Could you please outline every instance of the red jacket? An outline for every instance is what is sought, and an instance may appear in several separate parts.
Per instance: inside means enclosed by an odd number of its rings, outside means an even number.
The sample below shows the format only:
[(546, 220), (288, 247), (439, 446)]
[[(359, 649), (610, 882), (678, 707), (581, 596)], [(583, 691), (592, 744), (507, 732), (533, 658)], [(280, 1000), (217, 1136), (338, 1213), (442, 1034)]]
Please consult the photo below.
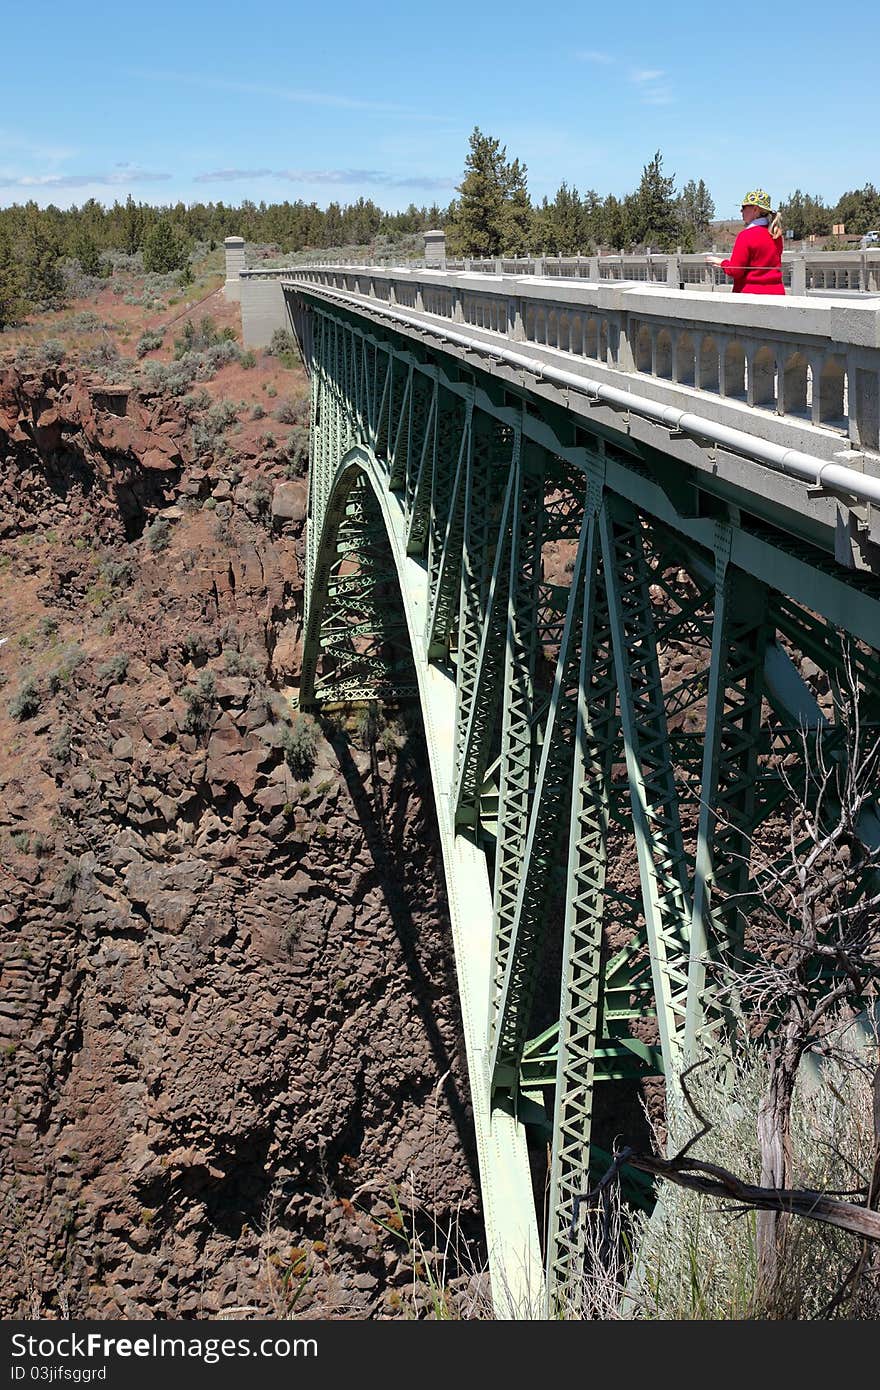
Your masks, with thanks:
[(729, 259), (722, 262), (721, 269), (733, 279), (733, 293), (785, 295), (781, 274), (782, 238), (774, 239), (765, 226), (750, 226), (744, 228), (737, 236)]

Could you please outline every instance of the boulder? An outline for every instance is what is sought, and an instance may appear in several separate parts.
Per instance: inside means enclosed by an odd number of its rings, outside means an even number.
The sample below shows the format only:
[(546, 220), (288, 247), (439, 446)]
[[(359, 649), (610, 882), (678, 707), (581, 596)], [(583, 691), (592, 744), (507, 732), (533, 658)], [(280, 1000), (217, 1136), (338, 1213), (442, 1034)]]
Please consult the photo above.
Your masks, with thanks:
[(307, 490), (304, 480), (292, 480), (277, 484), (274, 489), (272, 499), (272, 512), (273, 522), (282, 524), (278, 528), (282, 530), (284, 522), (303, 522), (307, 513)]

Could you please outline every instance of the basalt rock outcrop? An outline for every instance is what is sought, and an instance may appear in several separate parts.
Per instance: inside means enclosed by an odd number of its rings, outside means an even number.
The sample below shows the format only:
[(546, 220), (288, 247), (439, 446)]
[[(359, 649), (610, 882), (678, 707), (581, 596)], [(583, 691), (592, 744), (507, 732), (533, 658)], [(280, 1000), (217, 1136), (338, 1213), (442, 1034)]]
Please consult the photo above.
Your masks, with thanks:
[(297, 680), (305, 481), (276, 478), (268, 467), (193, 457), (174, 401), (105, 395), (71, 372), (26, 379), (12, 369), (0, 373), (0, 833), (2, 1140), (3, 1315), (200, 1318), (235, 1309), (245, 1316), (408, 1317), (429, 1307), (431, 1250), (451, 1229), (456, 1243), (441, 1272), (451, 1301), (472, 1295), (466, 1248), (480, 1261), (477, 1184), (450, 941), (431, 798), (418, 728), (402, 723), (368, 747), (344, 726), (317, 728), (310, 758), (291, 758), (288, 685)]
[[(91, 522), (112, 532), (121, 520), (128, 540), (140, 535), (148, 513), (170, 499), (185, 461), (185, 426), (175, 402), (161, 396), (146, 400), (124, 387), (108, 386), (60, 368), (32, 376), (13, 366), (0, 367), (0, 443), (5, 444), (8, 461), (38, 459), (48, 485), (60, 499), (76, 484), (89, 499)], [(21, 500), (7, 485), (0, 522), (0, 538), (32, 527), (57, 524), (58, 514), (22, 515)]]

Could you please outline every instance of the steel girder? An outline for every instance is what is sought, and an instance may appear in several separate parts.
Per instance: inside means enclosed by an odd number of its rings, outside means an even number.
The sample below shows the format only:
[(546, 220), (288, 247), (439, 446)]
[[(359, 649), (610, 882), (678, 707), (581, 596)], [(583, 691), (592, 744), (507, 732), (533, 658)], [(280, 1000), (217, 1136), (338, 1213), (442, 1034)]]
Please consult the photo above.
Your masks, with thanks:
[[(741, 949), (750, 846), (786, 798), (774, 757), (796, 751), (804, 710), (818, 723), (821, 680), (838, 680), (845, 665), (843, 635), (856, 634), (855, 667), (873, 712), (880, 696), (880, 583), (700, 490), (699, 477), (677, 492), (659, 486), (644, 447), (574, 427), (564, 408), (449, 359), (407, 336), (306, 296), (312, 425), (302, 706), (329, 700), (423, 697), (429, 672), (455, 681), (446, 729), (430, 728), (441, 829), (451, 843), (481, 846), (492, 907), (479, 977), (484, 995), (467, 1006), (483, 1019), (469, 1045), (472, 1092), (497, 1117), (539, 1123), (550, 1146), (548, 1221), (543, 1236), (548, 1297), (569, 1296), (582, 1268), (574, 1199), (588, 1186), (595, 1086), (674, 1072), (698, 1040), (713, 1040), (718, 1022), (709, 971)], [(385, 533), (398, 514), (402, 544), (395, 560)], [(483, 1151), (484, 1179), (496, 1160)]]

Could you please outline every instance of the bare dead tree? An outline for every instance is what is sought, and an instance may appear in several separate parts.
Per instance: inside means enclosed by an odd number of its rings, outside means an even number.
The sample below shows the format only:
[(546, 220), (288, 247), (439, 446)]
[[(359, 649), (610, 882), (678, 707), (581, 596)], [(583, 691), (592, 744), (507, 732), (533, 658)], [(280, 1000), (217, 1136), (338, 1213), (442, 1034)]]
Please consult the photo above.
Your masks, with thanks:
[[(854, 1017), (876, 999), (880, 969), (880, 825), (876, 810), (880, 762), (880, 732), (862, 720), (858, 679), (851, 652), (845, 648), (843, 673), (834, 692), (835, 723), (800, 732), (804, 780), (796, 785), (785, 763), (779, 768), (790, 796), (791, 814), (787, 851), (780, 857), (752, 845), (752, 909), (749, 914), (748, 956), (737, 962), (735, 993), (764, 1035), (770, 1079), (759, 1108), (757, 1127), (763, 1189), (787, 1190), (793, 1186), (792, 1105), (799, 1069), (806, 1054), (835, 1055), (841, 1017)], [(760, 1282), (767, 1292), (776, 1285), (790, 1216), (785, 1209), (761, 1211), (757, 1231)], [(877, 1206), (878, 1183), (871, 1182), (866, 1205)]]

